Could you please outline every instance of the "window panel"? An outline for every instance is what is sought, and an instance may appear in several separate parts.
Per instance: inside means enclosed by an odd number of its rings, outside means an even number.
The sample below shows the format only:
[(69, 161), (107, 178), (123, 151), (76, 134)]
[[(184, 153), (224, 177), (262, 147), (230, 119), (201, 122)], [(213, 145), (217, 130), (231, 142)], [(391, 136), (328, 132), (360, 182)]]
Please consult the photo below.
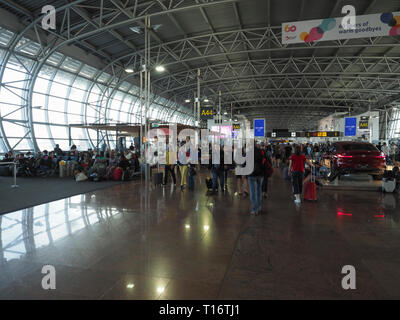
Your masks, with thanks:
[(50, 111), (49, 109), (48, 113), (49, 117), (49, 122), (55, 124), (65, 124), (65, 115), (63, 112), (59, 111)]
[(81, 89), (87, 91), (88, 87), (89, 87), (90, 83), (89, 81), (81, 77), (77, 77), (74, 82), (73, 85), (74, 89), (75, 88)]
[(56, 96), (65, 98), (67, 95), (69, 87), (66, 85), (61, 84), (59, 83), (53, 82), (51, 88), (50, 94)]
[(70, 94), (69, 99), (77, 101), (83, 101), (84, 98), (86, 93), (85, 91), (80, 89), (74, 88), (72, 88)]
[(13, 138), (9, 138), (8, 140), (11, 147), (12, 148), (13, 148), (16, 150), (30, 150), (31, 148), (30, 144), (28, 139), (22, 139), (22, 141), (19, 137), (18, 139)]
[(35, 124), (34, 125), (34, 129), (36, 138), (49, 138), (48, 127), (47, 125)]
[(74, 59), (67, 57), (63, 63), (61, 67), (64, 69), (65, 69), (74, 73), (76, 73), (79, 69), (82, 63)]
[(48, 109), (51, 110), (60, 111), (64, 112), (64, 108), (65, 100), (61, 98), (51, 96), (50, 98), (49, 96)]
[(64, 56), (63, 55), (63, 54), (56, 52), (54, 53), (48, 58), (46, 62), (56, 66), (60, 64)]
[(46, 120), (45, 110), (43, 109), (33, 109), (32, 112), (33, 116), (33, 120), (36, 122), (45, 122)]
[(18, 125), (14, 123), (6, 121), (3, 121), (3, 126), (5, 133), (7, 137), (22, 137), (24, 136), (26, 132), (26, 128), (20, 125)]
[(54, 148), (52, 142), (48, 139), (36, 138), (37, 143), (39, 148), (41, 151), (46, 150), (53, 150)]
[(7, 30), (0, 27), (0, 45), (7, 46), (11, 40), (14, 34), (13, 32)]
[(68, 139), (68, 131), (67, 127), (61, 126), (50, 126), (51, 131), (53, 139)]
[(43, 94), (38, 93), (34, 93), (32, 97), (32, 106), (35, 107), (44, 107), (46, 102), (46, 96)]
[(97, 71), (96, 69), (87, 65), (85, 65), (79, 73), (81, 75), (88, 78), (93, 78)]
[[(77, 124), (84, 122), (89, 123), (99, 122), (99, 116), (103, 121), (124, 122), (139, 123), (141, 119), (140, 104), (138, 98), (139, 88), (126, 81), (120, 84), (109, 104), (106, 120), (103, 119), (107, 101), (107, 97), (119, 80), (109, 74), (102, 72), (94, 85), (90, 79), (94, 79), (100, 72), (96, 68), (83, 64), (79, 61), (55, 51), (49, 58), (40, 70), (33, 87), (32, 111), (34, 126), (34, 132), (40, 149), (52, 149), (52, 139), (67, 147), (68, 139), (68, 126), (56, 126), (70, 123)], [(5, 130), (11, 144), (18, 142), (18, 137), (22, 138), (28, 129), (5, 120), (26, 120), (25, 108), (26, 102), (23, 98), (27, 93), (24, 88), (34, 61), (28, 57), (39, 53), (40, 45), (26, 38), (22, 38), (18, 44), (16, 51), (23, 52), (24, 55), (12, 55), (7, 63), (2, 81), (3, 85), (0, 89), (0, 106)], [(152, 102), (149, 112), (149, 117), (155, 120), (164, 119), (168, 114), (169, 108), (164, 105), (171, 106), (171, 102), (164, 98), (151, 95)], [(91, 146), (87, 136), (87, 131), (82, 129), (73, 129), (72, 138), (79, 148), (86, 149)], [(14, 33), (0, 28), (0, 45), (7, 46)], [(17, 148), (23, 147), (28, 149), (32, 147), (28, 135)], [(187, 116), (175, 114), (174, 119), (180, 121), (188, 121)], [(89, 130), (91, 139), (96, 143), (97, 133), (93, 130)], [(111, 144), (115, 143), (115, 132), (108, 135)], [(0, 49), (0, 61), (6, 52)], [(39, 124), (48, 121), (48, 125)], [(79, 72), (79, 77), (75, 74)]]

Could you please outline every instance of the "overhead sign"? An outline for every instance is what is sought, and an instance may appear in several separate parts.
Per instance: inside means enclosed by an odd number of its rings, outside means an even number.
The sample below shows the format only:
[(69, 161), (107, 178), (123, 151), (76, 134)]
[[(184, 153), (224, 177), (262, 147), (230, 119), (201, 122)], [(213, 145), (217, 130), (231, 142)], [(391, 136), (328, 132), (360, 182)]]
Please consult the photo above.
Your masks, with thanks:
[(201, 110), (200, 116), (201, 120), (204, 120), (213, 119), (213, 107), (202, 107)]
[(295, 22), (282, 23), (282, 44), (288, 44), (305, 43), (334, 40), (364, 38), (390, 36), (400, 36), (400, 12), (389, 13), (375, 14), (356, 16), (356, 23), (347, 30), (343, 28), (342, 23), (343, 17), (337, 18), (331, 18), (320, 20), (314, 20)]
[(359, 129), (362, 130), (369, 130), (369, 120), (360, 120), (359, 125)]
[(307, 132), (305, 133), (305, 137), (323, 137), (321, 138), (330, 137), (338, 137), (340, 136), (340, 132), (336, 131), (318, 131), (316, 132)]
[(254, 122), (254, 136), (257, 137), (265, 137), (265, 119), (255, 119)]
[(233, 130), (235, 131), (239, 131), (240, 129), (240, 124), (233, 124)]
[(357, 118), (353, 117), (355, 118), (351, 117), (353, 118), (345, 118), (345, 136), (356, 136), (356, 134)]

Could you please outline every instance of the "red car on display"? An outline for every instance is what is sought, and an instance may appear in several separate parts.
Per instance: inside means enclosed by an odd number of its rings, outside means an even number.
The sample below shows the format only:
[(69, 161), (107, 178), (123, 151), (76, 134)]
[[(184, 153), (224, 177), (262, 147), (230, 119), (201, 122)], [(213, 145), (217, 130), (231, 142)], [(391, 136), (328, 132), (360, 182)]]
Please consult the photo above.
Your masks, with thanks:
[(376, 180), (382, 179), (383, 174), (386, 168), (386, 160), (385, 155), (376, 148), (373, 144), (364, 142), (334, 142), (328, 153), (325, 154), (323, 158), (324, 163), (330, 170), (327, 178), (331, 181), (335, 180), (336, 178), (346, 174), (358, 174), (362, 173), (371, 175)]

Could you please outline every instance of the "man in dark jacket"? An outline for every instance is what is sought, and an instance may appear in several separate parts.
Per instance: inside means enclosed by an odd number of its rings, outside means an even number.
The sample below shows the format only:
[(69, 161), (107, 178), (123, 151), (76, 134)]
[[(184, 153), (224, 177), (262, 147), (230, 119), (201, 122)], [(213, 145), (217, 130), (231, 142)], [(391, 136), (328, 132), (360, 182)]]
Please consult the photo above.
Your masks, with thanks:
[[(217, 164), (212, 163), (211, 166), (212, 186), (212, 190), (211, 195), (215, 195), (217, 191), (218, 187), (218, 181), (217, 181), (219, 178), (219, 182), (221, 190), (224, 191), (224, 168), (225, 170), (224, 161), (224, 153), (222, 145), (220, 148), (220, 162), (221, 163)], [(214, 160), (211, 156), (212, 161)]]
[(265, 171), (265, 158), (262, 151), (259, 146), (255, 145), (254, 150), (254, 169), (252, 174), (248, 178), (250, 193), (250, 197), (252, 208), (251, 215), (255, 215), (259, 214), (262, 208), (262, 189)]

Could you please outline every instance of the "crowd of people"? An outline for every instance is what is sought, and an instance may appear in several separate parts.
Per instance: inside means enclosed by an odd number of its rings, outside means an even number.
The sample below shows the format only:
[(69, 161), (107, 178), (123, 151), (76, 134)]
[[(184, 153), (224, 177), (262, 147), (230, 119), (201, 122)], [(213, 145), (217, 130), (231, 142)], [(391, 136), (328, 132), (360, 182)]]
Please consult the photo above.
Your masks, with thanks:
[[(227, 180), (229, 172), (233, 171), (235, 175), (237, 192), (239, 196), (249, 197), (251, 204), (251, 214), (256, 215), (262, 211), (262, 199), (267, 198), (268, 190), (268, 181), (275, 169), (282, 170), (282, 178), (291, 181), (295, 204), (300, 204), (304, 184), (310, 181), (312, 171), (315, 175), (317, 185), (319, 178), (325, 178), (330, 170), (324, 165), (323, 154), (330, 151), (332, 146), (330, 142), (297, 144), (289, 143), (269, 143), (261, 142), (254, 145), (254, 171), (249, 175), (243, 175), (239, 169), (247, 164), (226, 164), (223, 146), (220, 146), (218, 162), (213, 156), (219, 152), (210, 147), (209, 159), (213, 158), (214, 162), (206, 166), (212, 177), (207, 180), (208, 194), (212, 196), (218, 194), (218, 189), (225, 193), (227, 189)], [(108, 150), (103, 147), (101, 151), (91, 150), (79, 152), (74, 144), (66, 153), (57, 144), (53, 151), (45, 150), (34, 155), (29, 152), (25, 154), (15, 154), (11, 151), (6, 154), (2, 162), (17, 162), (17, 176), (40, 176), (45, 177), (59, 175), (75, 176), (76, 181), (89, 179), (94, 181), (107, 180), (130, 180), (134, 174), (139, 174), (144, 168), (140, 160), (140, 154), (132, 144), (128, 150)], [(161, 165), (164, 170), (161, 179), (161, 184), (166, 186), (170, 175), (174, 185), (176, 185), (178, 172), (180, 177), (180, 187), (182, 191), (187, 187), (190, 191), (195, 189), (195, 176), (200, 168), (199, 160), (202, 155), (200, 149), (193, 148), (189, 137), (185, 141), (181, 141), (179, 150), (169, 150), (168, 140), (165, 152), (165, 164)], [(386, 155), (388, 163), (397, 161), (399, 149), (394, 143), (388, 145), (385, 143), (376, 145), (378, 149)], [(0, 175), (12, 175), (14, 166), (0, 166)], [(241, 149), (242, 157), (246, 157), (246, 146)], [(151, 166), (161, 169), (157, 161)]]
[[(62, 151), (57, 144), (53, 151), (44, 150), (35, 154), (30, 152), (15, 154), (10, 150), (1, 161), (2, 163), (11, 162), (16, 162), (16, 174), (20, 177), (33, 177), (37, 176), (42, 177), (61, 176), (59, 177), (71, 176), (75, 178), (79, 176), (81, 180), (89, 179), (94, 181), (107, 180), (130, 180), (134, 173), (140, 172), (139, 157), (133, 146), (126, 150), (121, 152), (114, 150), (107, 150), (101, 151), (91, 150), (79, 152), (74, 144), (69, 151)], [(14, 164), (0, 166), (1, 174), (5, 176), (14, 174)], [(87, 179), (82, 179), (83, 175)]]

